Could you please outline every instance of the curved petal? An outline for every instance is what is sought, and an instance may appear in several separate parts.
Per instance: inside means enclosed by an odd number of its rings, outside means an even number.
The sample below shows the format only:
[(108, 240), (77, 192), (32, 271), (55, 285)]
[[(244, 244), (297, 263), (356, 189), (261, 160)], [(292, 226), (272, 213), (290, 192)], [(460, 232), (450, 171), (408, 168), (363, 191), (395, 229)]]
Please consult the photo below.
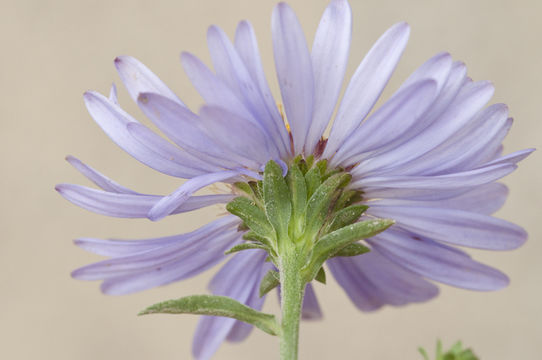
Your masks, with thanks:
[[(78, 185), (70, 184), (59, 184), (55, 188), (64, 198), (76, 205), (93, 212), (100, 214), (114, 217), (129, 218), (146, 218), (152, 207), (163, 198), (163, 196), (138, 194), (123, 194), (107, 192)], [(189, 198), (180, 206), (172, 211), (171, 214), (175, 214), (194, 210), (215, 204), (226, 203), (232, 200), (236, 196), (232, 194), (223, 194), (219, 195), (211, 195), (193, 196)]]
[(202, 172), (170, 160), (166, 154), (154, 151), (140, 144), (128, 131), (127, 125), (133, 123), (138, 123), (134, 119), (123, 110), (99, 93), (93, 92), (85, 92), (84, 97), (85, 103), (90, 114), (96, 122), (115, 143), (132, 156), (149, 167), (166, 174), (177, 177), (188, 178), (201, 173)]
[(217, 76), (224, 81), (251, 112), (256, 120), (260, 124), (268, 142), (276, 153), (275, 157), (278, 157), (280, 144), (276, 144), (276, 133), (271, 114), (269, 114), (262, 94), (250, 75), (239, 55), (225, 33), (219, 28), (215, 26), (210, 26), (207, 36), (210, 53)]
[(316, 32), (312, 48), (311, 57), (314, 80), (314, 108), (312, 121), (305, 144), (306, 155), (314, 152), (316, 146), (329, 122), (337, 102), (343, 81), (348, 59), (352, 28), (352, 13), (347, 0), (333, 0), (325, 10)]
[(126, 194), (138, 194), (138, 193), (119, 184), (102, 174), (97, 171), (91, 167), (85, 164), (78, 159), (70, 155), (66, 156), (66, 160), (82, 174), (91, 181), (98, 186), (104, 190), (110, 192)]
[(295, 154), (303, 153), (305, 141), (310, 127), (313, 113), (314, 97), (314, 83), (312, 65), (310, 56), (302, 29), (296, 16), (292, 9), (286, 3), (279, 3), (274, 9), (272, 16), (272, 29), (274, 56), (277, 75), (286, 114), (293, 138)]
[(359, 162), (364, 153), (368, 152), (385, 145), (399, 138), (413, 125), (432, 103), (436, 96), (437, 84), (434, 80), (423, 80), (405, 88), (394, 96), (361, 124), (345, 141), (339, 148), (330, 163), (347, 165)]
[(289, 137), (283, 120), (277, 108), (275, 100), (269, 88), (262, 65), (256, 37), (253, 29), (251, 25), (248, 21), (241, 21), (238, 25), (235, 36), (235, 47), (239, 55), (243, 61), (254, 82), (257, 84), (264, 99), (267, 110), (270, 115), (270, 120), (273, 124), (274, 130), (270, 130), (276, 140), (277, 144), (280, 143), (280, 147), (281, 157), (288, 158), (291, 154)]
[(438, 288), (421, 277), (397, 265), (374, 250), (368, 253), (355, 257), (335, 258), (328, 260), (328, 265), (336, 279), (355, 305), (362, 311), (373, 311), (387, 304), (395, 306), (401, 306), (409, 303), (426, 301), (438, 295)]
[(135, 58), (128, 56), (118, 56), (114, 62), (120, 77), (130, 95), (134, 101), (136, 101), (140, 93), (147, 92), (157, 93), (170, 99), (183, 106), (185, 106), (183, 102), (151, 71), (143, 64)]
[(497, 290), (507, 286), (509, 281), (506, 275), (497, 270), (474, 261), (469, 256), (459, 253), (444, 245), (436, 243), (428, 239), (421, 238), (409, 233), (396, 231), (391, 229), (368, 240), (372, 247), (390, 260), (422, 276), (450, 285), (472, 290), (487, 291)]
[(229, 171), (220, 171), (222, 172), (211, 173), (195, 177), (182, 184), (179, 188), (169, 195), (163, 197), (153, 205), (148, 214), (148, 218), (153, 221), (159, 220), (169, 215), (178, 208), (182, 206), (192, 195), (195, 192), (206, 186), (238, 176), (239, 172)]
[(527, 235), (522, 228), (512, 223), (486, 215), (467, 211), (453, 209), (429, 207), (395, 206), (385, 206), (373, 205), (366, 213), (378, 217), (395, 219), (397, 226), (424, 237), (456, 245), (493, 250), (510, 250), (519, 247), (526, 241)]
[(335, 118), (323, 157), (330, 158), (344, 140), (361, 122), (371, 110), (382, 92), (393, 72), (403, 52), (409, 37), (410, 29), (407, 23), (398, 23), (385, 32), (373, 46), (362, 61), (351, 80), (347, 88)]

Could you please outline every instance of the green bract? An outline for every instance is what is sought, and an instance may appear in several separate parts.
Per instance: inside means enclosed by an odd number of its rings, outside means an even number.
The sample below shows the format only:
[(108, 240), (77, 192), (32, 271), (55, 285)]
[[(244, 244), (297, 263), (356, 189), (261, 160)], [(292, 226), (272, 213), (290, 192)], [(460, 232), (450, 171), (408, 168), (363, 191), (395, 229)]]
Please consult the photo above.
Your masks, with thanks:
[[(274, 161), (268, 161), (261, 181), (246, 183), (235, 183), (234, 186), (242, 196), (236, 198), (227, 205), (227, 210), (243, 220), (243, 228), (250, 229), (243, 238), (248, 241), (231, 249), (227, 253), (249, 249), (259, 248), (266, 250), (276, 267), (280, 270), (280, 259), (285, 253), (293, 251), (302, 265), (300, 269), (306, 284), (314, 279), (325, 283), (325, 275), (322, 266), (327, 259), (336, 256), (358, 256), (370, 250), (357, 241), (371, 237), (391, 226), (394, 221), (383, 219), (375, 219), (358, 222), (361, 215), (367, 210), (368, 206), (356, 204), (362, 197), (362, 193), (347, 188), (352, 176), (341, 169), (328, 169), (326, 160), (315, 162), (312, 156), (306, 159), (298, 157), (293, 160), (285, 176), (281, 167)], [(264, 295), (280, 283), (279, 274), (265, 276), (260, 289), (260, 295)]]

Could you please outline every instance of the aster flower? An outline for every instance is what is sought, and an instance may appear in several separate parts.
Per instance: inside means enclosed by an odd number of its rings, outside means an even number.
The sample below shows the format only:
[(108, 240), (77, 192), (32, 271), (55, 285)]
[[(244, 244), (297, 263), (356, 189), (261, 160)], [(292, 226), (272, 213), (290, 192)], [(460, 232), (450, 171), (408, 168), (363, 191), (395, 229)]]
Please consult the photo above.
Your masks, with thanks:
[[(358, 256), (335, 256), (325, 263), (357, 308), (371, 312), (385, 305), (397, 306), (430, 300), (439, 292), (431, 280), (470, 290), (493, 291), (507, 286), (508, 278), (498, 270), (477, 262), (456, 246), (493, 250), (509, 250), (522, 246), (527, 234), (518, 225), (490, 216), (504, 204), (508, 189), (496, 181), (515, 170), (518, 162), (534, 151), (529, 149), (502, 156), (502, 142), (512, 123), (506, 104), (487, 105), (493, 94), (493, 86), (487, 81), (474, 82), (467, 77), (465, 65), (440, 52), (421, 65), (378, 109), (373, 109), (399, 61), (409, 37), (409, 25), (399, 22), (386, 31), (368, 52), (348, 84), (342, 100), (338, 101), (347, 63), (351, 37), (351, 11), (347, 0), (332, 0), (322, 17), (310, 52), (296, 16), (289, 6), (280, 2), (272, 13), (273, 52), (285, 114), (278, 109), (264, 74), (254, 30), (248, 21), (239, 22), (233, 44), (219, 27), (210, 27), (207, 36), (214, 72), (192, 54), (182, 53), (181, 62), (188, 76), (206, 103), (195, 114), (154, 74), (134, 57), (122, 56), (115, 59), (116, 68), (130, 96), (168, 139), (160, 136), (125, 112), (118, 103), (114, 85), (108, 98), (92, 90), (83, 96), (90, 115), (114, 142), (140, 162), (167, 175), (187, 179), (173, 193), (164, 196), (139, 193), (118, 184), (70, 155), (66, 160), (102, 190), (69, 184), (57, 185), (59, 193), (74, 204), (108, 216), (154, 220), (216, 204), (228, 204), (243, 192), (241, 184), (257, 184), (270, 160), (280, 165), (285, 176), (293, 166), (305, 167), (304, 174), (324, 163), (320, 181), (337, 172), (349, 175), (344, 192), (352, 195), (350, 203), (362, 207), (355, 220), (386, 218), (394, 220), (396, 225), (364, 241), (372, 251)], [(113, 295), (127, 294), (189, 278), (227, 260), (209, 285), (213, 294), (227, 296), (260, 310), (266, 297), (258, 295), (262, 280), (274, 266), (263, 249), (250, 249), (226, 256), (223, 252), (245, 242), (246, 222), (234, 215), (225, 215), (190, 233), (152, 239), (130, 240), (77, 239), (74, 243), (86, 250), (110, 258), (73, 271), (75, 279), (102, 280), (101, 291)], [(208, 316), (201, 318), (194, 340), (194, 354), (199, 360), (211, 357), (223, 340), (240, 341), (247, 337), (253, 326), (234, 319)], [(321, 311), (310, 281), (304, 290), (303, 317), (321, 318)], [(199, 190), (220, 181), (232, 191), (213, 195), (193, 195)], [(327, 139), (324, 134), (329, 124), (333, 123)]]

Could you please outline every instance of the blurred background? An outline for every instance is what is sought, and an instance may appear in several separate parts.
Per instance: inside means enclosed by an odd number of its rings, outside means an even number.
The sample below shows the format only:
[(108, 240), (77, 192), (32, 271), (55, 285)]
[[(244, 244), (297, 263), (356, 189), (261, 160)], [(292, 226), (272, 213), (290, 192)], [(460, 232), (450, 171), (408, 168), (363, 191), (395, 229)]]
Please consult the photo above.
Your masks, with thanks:
[[(118, 84), (121, 105), (140, 120), (144, 118), (121, 85), (112, 63), (115, 55), (130, 54), (145, 63), (195, 110), (202, 103), (179, 64), (178, 56), (181, 50), (191, 51), (209, 63), (205, 33), (209, 24), (218, 24), (232, 37), (237, 21), (248, 18), (255, 26), (266, 71), (275, 94), (278, 95), (272, 54), (270, 17), (275, 0), (123, 1), (92, 1), (0, 0), (0, 156), (2, 165), (0, 216), (0, 359), (188, 359), (197, 316), (135, 316), (140, 309), (158, 301), (206, 291), (206, 285), (216, 268), (192, 280), (128, 296), (116, 297), (101, 295), (98, 282), (83, 282), (70, 279), (71, 270), (100, 259), (75, 247), (71, 241), (78, 237), (142, 238), (189, 231), (211, 220), (224, 209), (211, 208), (157, 222), (109, 218), (82, 210), (62, 199), (53, 189), (56, 182), (88, 184), (63, 158), (71, 153), (122, 184), (142, 192), (167, 194), (178, 186), (178, 180), (156, 173), (125, 154), (103, 133), (86, 112), (81, 94), (90, 88), (107, 94), (112, 81)], [(542, 334), (542, 260), (541, 188), (542, 172), (539, 152), (520, 164), (519, 170), (504, 180), (511, 190), (508, 202), (497, 215), (525, 227), (531, 235), (526, 245), (513, 252), (470, 251), (478, 259), (506, 272), (512, 279), (510, 287), (495, 293), (475, 293), (441, 285), (441, 295), (429, 303), (401, 308), (385, 308), (372, 314), (360, 313), (334, 281), (315, 286), (326, 318), (322, 321), (301, 324), (300, 359), (422, 359), (416, 349), (421, 345), (433, 352), (436, 339), (441, 338), (447, 347), (460, 338), (485, 360), (539, 359)], [(507, 103), (516, 122), (505, 142), (506, 153), (529, 147), (542, 148), (541, 94), (542, 74), (541, 22), (542, 2), (538, 1), (351, 0), (355, 22), (347, 77), (351, 75), (376, 38), (394, 23), (405, 19), (412, 25), (411, 40), (384, 98), (414, 69), (432, 55), (444, 49), (467, 64), (471, 78), (492, 80), (497, 89), (493, 101)], [(256, 330), (243, 345), (223, 344), (215, 359), (278, 359), (278, 340)], [(296, 10), (310, 43), (327, 0), (290, 0), (290, 5)], [(264, 310), (278, 312), (277, 298), (270, 296)]]

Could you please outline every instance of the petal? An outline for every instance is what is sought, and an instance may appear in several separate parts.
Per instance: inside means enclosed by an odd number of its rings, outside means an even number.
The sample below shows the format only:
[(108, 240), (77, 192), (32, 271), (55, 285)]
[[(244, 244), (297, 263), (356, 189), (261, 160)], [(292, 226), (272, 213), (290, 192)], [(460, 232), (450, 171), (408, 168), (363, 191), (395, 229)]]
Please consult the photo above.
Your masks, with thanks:
[(371, 110), (382, 92), (393, 72), (402, 54), (408, 40), (410, 31), (408, 24), (404, 23), (398, 23), (385, 32), (373, 46), (361, 63), (350, 81), (338, 110), (323, 157), (330, 158), (344, 140), (361, 122)]
[(305, 320), (318, 320), (323, 317), (314, 289), (311, 283), (308, 283), (305, 288), (305, 293), (303, 301), (302, 310), (302, 318)]
[(118, 101), (117, 90), (116, 85), (113, 83), (111, 87), (109, 96), (109, 100), (116, 105), (119, 105)]
[(355, 305), (362, 311), (373, 311), (387, 304), (395, 306), (401, 306), (410, 303), (427, 301), (438, 294), (438, 288), (417, 275), (395, 264), (373, 250), (360, 256), (349, 258), (334, 258), (327, 262), (334, 276)]
[[(265, 261), (266, 253), (259, 250), (247, 250), (238, 253), (231, 258), (214, 277), (211, 282), (211, 287), (213, 294), (230, 297), (242, 303), (246, 303), (250, 298), (254, 292), (255, 286), (261, 278), (261, 268)], [(236, 320), (227, 318), (217, 317), (205, 316), (200, 319), (194, 338), (193, 351), (194, 356), (199, 360), (206, 359), (210, 359), (220, 345), (226, 338), (235, 325)]]
[(149, 93), (141, 93), (138, 99), (138, 104), (143, 111), (163, 133), (175, 143), (195, 156), (210, 164), (219, 165), (226, 168), (230, 168), (242, 165), (238, 162), (232, 161), (233, 154), (217, 144), (207, 135), (199, 117), (187, 108), (167, 98), (157, 94)]
[(66, 160), (82, 174), (98, 186), (104, 190), (110, 192), (128, 194), (138, 194), (138, 193), (119, 184), (110, 179), (89, 166), (83, 163), (78, 159), (70, 155), (66, 157)]
[(422, 276), (450, 285), (472, 290), (487, 291), (497, 290), (507, 286), (509, 281), (506, 275), (497, 270), (472, 260), (468, 255), (461, 254), (446, 246), (427, 239), (420, 238), (406, 232), (395, 231), (391, 229), (368, 240), (372, 247), (390, 260)]
[[(64, 198), (78, 206), (93, 212), (109, 216), (125, 218), (146, 218), (148, 213), (153, 206), (162, 199), (162, 196), (137, 194), (123, 194), (107, 192), (94, 189), (78, 185), (68, 184), (59, 184), (55, 188)], [(235, 196), (232, 194), (222, 194), (220, 195), (211, 195), (193, 196), (187, 199), (186, 202), (172, 212), (173, 214), (191, 211), (204, 207), (216, 204), (230, 202)]]
[(526, 241), (527, 235), (522, 228), (509, 222), (486, 215), (473, 212), (446, 208), (401, 206), (386, 206), (372, 205), (368, 211), (372, 216), (395, 219), (397, 226), (412, 232), (431, 239), (446, 242), (451, 244), (476, 248), (494, 250), (510, 250), (519, 247)]
[(188, 233), (149, 239), (128, 240), (110, 239), (82, 238), (74, 240), (74, 244), (85, 250), (96, 254), (111, 257), (118, 257), (132, 255), (141, 253), (156, 249), (176, 243), (190, 240), (194, 238), (204, 238), (216, 232), (224, 232), (230, 229), (237, 228), (240, 223), (239, 219), (234, 216), (224, 216), (192, 232)]
[(339, 148), (336, 154), (330, 164), (350, 164), (359, 162), (364, 153), (386, 145), (401, 137), (407, 130), (411, 128), (431, 104), (436, 97), (437, 83), (433, 80), (423, 80), (405, 88), (390, 99), (356, 129), (352, 133)]
[(275, 152), (277, 158), (280, 144), (275, 144), (276, 135), (272, 115), (268, 113), (263, 96), (260, 92), (259, 88), (254, 82), (245, 66), (234, 47), (224, 32), (219, 28), (215, 26), (211, 26), (208, 31), (208, 43), (211, 56), (217, 76), (229, 86), (229, 87), (251, 112), (254, 117), (261, 126), (267, 140)]
[(203, 98), (207, 104), (217, 106), (225, 109), (240, 116), (256, 123), (258, 122), (253, 119), (249, 110), (227, 85), (207, 68), (200, 60), (190, 53), (184, 52), (181, 55), (181, 62), (186, 73), (193, 85)]
[(97, 123), (112, 140), (125, 151), (138, 160), (148, 166), (156, 170), (172, 176), (182, 177), (186, 178), (191, 177), (200, 172), (172, 161), (164, 154), (152, 150), (142, 145), (127, 131), (127, 125), (133, 123), (137, 123), (133, 118), (116, 105), (100, 94), (95, 92), (86, 92), (84, 96), (85, 103), (90, 114)]
[(294, 141), (294, 149), (296, 154), (302, 153), (311, 122), (313, 112), (314, 96), (314, 83), (311, 59), (302, 28), (293, 10), (286, 3), (279, 3), (274, 9), (272, 16), (272, 30), (275, 65), (285, 111)]
[(162, 198), (152, 206), (148, 214), (148, 218), (153, 221), (159, 220), (169, 215), (174, 211), (181, 206), (191, 197), (193, 193), (204, 187), (220, 181), (230, 179), (239, 175), (239, 173), (234, 171), (220, 171), (222, 172), (211, 173), (195, 177), (187, 181), (172, 193)]
[(404, 174), (434, 174), (445, 173), (452, 169), (462, 169), (459, 165), (467, 163), (469, 159), (481, 152), (496, 135), (505, 124), (508, 116), (508, 109), (506, 105), (502, 104), (494, 104), (483, 110), (462, 129), (431, 151), (420, 157), (394, 169)]
[(514, 152), (505, 156), (500, 157), (486, 164), (486, 166), (491, 166), (503, 164), (516, 164), (521, 161), (527, 157), (533, 152), (536, 150), (533, 148), (529, 148), (531, 149), (526, 149)]
[(477, 82), (465, 87), (453, 102), (440, 117), (422, 132), (408, 141), (387, 152), (367, 160), (364, 165), (365, 171), (367, 172), (382, 168), (387, 169), (391, 169), (421, 156), (441, 144), (467, 124), (472, 118), (489, 100), (493, 94), (494, 88), (489, 82)]
[(126, 88), (133, 100), (136, 101), (140, 93), (147, 92), (157, 93), (170, 99), (183, 106), (185, 106), (181, 100), (151, 71), (144, 65), (135, 58), (128, 56), (118, 56), (114, 62), (120, 77)]
[(213, 171), (221, 170), (221, 167), (209, 164), (172, 144), (161, 137), (145, 126), (139, 123), (129, 123), (127, 126), (127, 130), (140, 145), (152, 152), (158, 153), (165, 157), (170, 161), (187, 168), (187, 173), (191, 168), (191, 172), (194, 176)]
[(425, 201), (419, 200), (403, 199), (392, 197), (369, 202), (370, 206), (376, 205), (395, 206), (433, 207), (456, 209), (475, 212), (483, 214), (489, 215), (497, 211), (503, 206), (509, 191), (505, 185), (498, 183), (491, 183), (475, 187), (471, 190), (457, 196), (443, 199), (428, 199)]
[(290, 155), (290, 140), (283, 120), (277, 108), (275, 100), (269, 88), (262, 65), (255, 33), (251, 25), (248, 21), (241, 21), (236, 29), (235, 40), (235, 47), (239, 55), (243, 61), (254, 82), (257, 84), (264, 99), (267, 110), (270, 115), (270, 120), (273, 124), (274, 130), (269, 130), (276, 142), (280, 145), (281, 157), (286, 158)]
[[(450, 174), (433, 176), (370, 176), (354, 181), (351, 186), (369, 192), (368, 188), (374, 189), (379, 188), (394, 188), (407, 194), (412, 191), (429, 191), (438, 190), (442, 191), (481, 185), (493, 182), (509, 174), (515, 170), (516, 166), (508, 164), (498, 164), (477, 169)], [(362, 166), (360, 170), (354, 169), (354, 175), (361, 175)]]
[(305, 152), (309, 154), (314, 152), (316, 146), (329, 122), (337, 102), (343, 81), (347, 63), (352, 31), (352, 16), (350, 7), (347, 0), (334, 0), (327, 7), (320, 21), (313, 43), (311, 57), (314, 80), (314, 107), (313, 116), (305, 146)]

